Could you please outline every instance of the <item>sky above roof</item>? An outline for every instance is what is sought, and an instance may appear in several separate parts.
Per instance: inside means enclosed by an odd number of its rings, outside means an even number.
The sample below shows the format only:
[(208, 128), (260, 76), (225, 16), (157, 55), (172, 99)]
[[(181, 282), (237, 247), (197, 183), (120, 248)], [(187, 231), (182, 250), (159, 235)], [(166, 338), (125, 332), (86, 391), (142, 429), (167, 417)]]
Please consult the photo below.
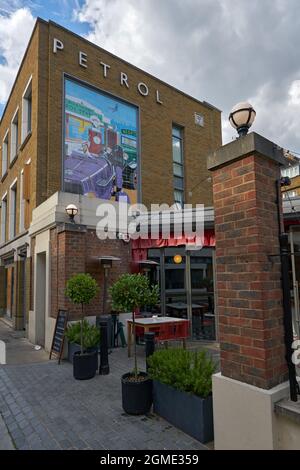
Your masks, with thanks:
[(300, 68), (299, 55), (300, 33), (300, 4), (298, 0), (176, 0), (0, 0), (0, 116), (5, 105), (37, 16), (46, 20), (51, 19), (200, 100), (209, 102), (222, 110), (223, 143), (229, 142), (237, 135), (228, 122), (228, 115), (233, 105), (240, 101), (249, 100), (258, 113), (252, 129), (291, 151), (300, 152)]

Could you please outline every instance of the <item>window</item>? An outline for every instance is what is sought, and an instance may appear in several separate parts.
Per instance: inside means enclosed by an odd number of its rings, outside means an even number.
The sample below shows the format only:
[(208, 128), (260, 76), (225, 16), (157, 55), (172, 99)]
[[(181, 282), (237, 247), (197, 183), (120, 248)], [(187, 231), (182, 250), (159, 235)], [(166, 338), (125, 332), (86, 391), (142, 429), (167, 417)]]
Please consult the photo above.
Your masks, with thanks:
[(16, 181), (11, 185), (10, 189), (9, 206), (9, 237), (10, 239), (15, 237), (16, 235), (16, 218), (17, 198), (17, 181)]
[(173, 165), (173, 175), (174, 197), (174, 201), (177, 206), (182, 207), (184, 203), (184, 177), (183, 154), (182, 129), (173, 125), (172, 132), (172, 143)]
[(282, 172), (282, 176), (285, 176), (291, 178), (295, 177), (299, 175), (299, 165), (295, 165), (297, 166), (293, 166), (283, 169)]
[(7, 194), (5, 194), (2, 199), (1, 204), (1, 244), (6, 242), (6, 232), (7, 214)]
[(297, 191), (293, 190), (285, 192), (283, 194), (283, 199), (288, 199), (292, 197), (297, 197)]
[(22, 142), (23, 142), (32, 129), (32, 79), (30, 79), (28, 84), (23, 95), (22, 106)]
[(4, 176), (7, 171), (8, 163), (8, 148), (9, 136), (9, 132), (8, 129), (3, 140), (2, 147), (2, 177)]
[(20, 212), (19, 229), (20, 234), (25, 228), (25, 204), (26, 202), (24, 198), (24, 170), (21, 171), (20, 186)]
[(18, 109), (17, 109), (11, 123), (11, 145), (10, 158), (10, 162), (12, 162), (15, 158), (17, 155), (19, 142), (18, 144), (18, 134), (19, 130), (18, 121)]
[(24, 167), (23, 180), (23, 189), (24, 211), (24, 227), (26, 230), (29, 226), (30, 222), (30, 209), (31, 187), (31, 160), (29, 159), (26, 163)]

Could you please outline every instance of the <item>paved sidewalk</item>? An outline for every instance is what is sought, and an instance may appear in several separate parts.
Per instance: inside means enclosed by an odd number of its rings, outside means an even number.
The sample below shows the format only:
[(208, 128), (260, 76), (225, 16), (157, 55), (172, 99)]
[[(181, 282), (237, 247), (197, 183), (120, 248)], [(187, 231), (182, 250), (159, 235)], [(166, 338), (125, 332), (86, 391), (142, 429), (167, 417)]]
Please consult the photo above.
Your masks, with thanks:
[(33, 344), (29, 342), (27, 338), (25, 338), (25, 331), (16, 331), (11, 328), (4, 320), (0, 318), (0, 340), (4, 341), (6, 345), (6, 360), (7, 364), (14, 364), (35, 363), (37, 362), (48, 361), (49, 354), (43, 349), (36, 351)]
[(15, 448), (12, 440), (1, 414), (0, 415), (0, 451), (3, 450), (15, 450)]
[[(133, 369), (133, 361), (128, 359), (126, 349), (115, 349), (109, 356), (111, 373), (105, 377), (97, 375), (94, 379), (86, 381), (73, 380), (71, 364), (64, 362), (58, 366), (56, 361), (32, 364), (0, 366), (0, 411), (17, 449), (103, 449), (107, 450), (154, 449), (181, 450), (206, 449), (206, 447), (153, 414), (138, 417), (126, 415), (122, 410), (120, 377), (125, 372)], [(139, 347), (139, 358), (141, 369), (144, 364), (144, 349)]]

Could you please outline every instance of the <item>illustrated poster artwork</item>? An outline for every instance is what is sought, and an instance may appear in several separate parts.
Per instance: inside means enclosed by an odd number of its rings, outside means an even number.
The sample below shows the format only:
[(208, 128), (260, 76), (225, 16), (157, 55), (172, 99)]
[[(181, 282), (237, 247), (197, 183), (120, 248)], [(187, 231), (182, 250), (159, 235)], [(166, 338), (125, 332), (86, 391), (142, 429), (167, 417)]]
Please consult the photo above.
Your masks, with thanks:
[(111, 96), (78, 83), (68, 78), (65, 82), (65, 128), (64, 177), (64, 191), (109, 200), (117, 200), (121, 198), (132, 204), (137, 203), (138, 163), (138, 137), (137, 133), (138, 111), (136, 107)]

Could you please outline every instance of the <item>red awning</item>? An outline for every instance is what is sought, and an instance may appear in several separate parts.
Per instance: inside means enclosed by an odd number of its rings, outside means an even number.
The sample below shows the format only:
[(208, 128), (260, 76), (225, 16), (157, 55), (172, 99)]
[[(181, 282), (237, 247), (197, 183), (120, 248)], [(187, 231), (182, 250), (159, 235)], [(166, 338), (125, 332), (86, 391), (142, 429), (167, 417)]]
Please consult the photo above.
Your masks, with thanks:
[(175, 238), (171, 235), (169, 239), (142, 239), (132, 240), (132, 257), (134, 262), (141, 261), (147, 259), (147, 250), (150, 248), (173, 247), (178, 246), (183, 246), (192, 245), (190, 246), (215, 247), (215, 237), (214, 230), (209, 229), (204, 231), (204, 238), (202, 239), (196, 236), (191, 237), (187, 237)]

